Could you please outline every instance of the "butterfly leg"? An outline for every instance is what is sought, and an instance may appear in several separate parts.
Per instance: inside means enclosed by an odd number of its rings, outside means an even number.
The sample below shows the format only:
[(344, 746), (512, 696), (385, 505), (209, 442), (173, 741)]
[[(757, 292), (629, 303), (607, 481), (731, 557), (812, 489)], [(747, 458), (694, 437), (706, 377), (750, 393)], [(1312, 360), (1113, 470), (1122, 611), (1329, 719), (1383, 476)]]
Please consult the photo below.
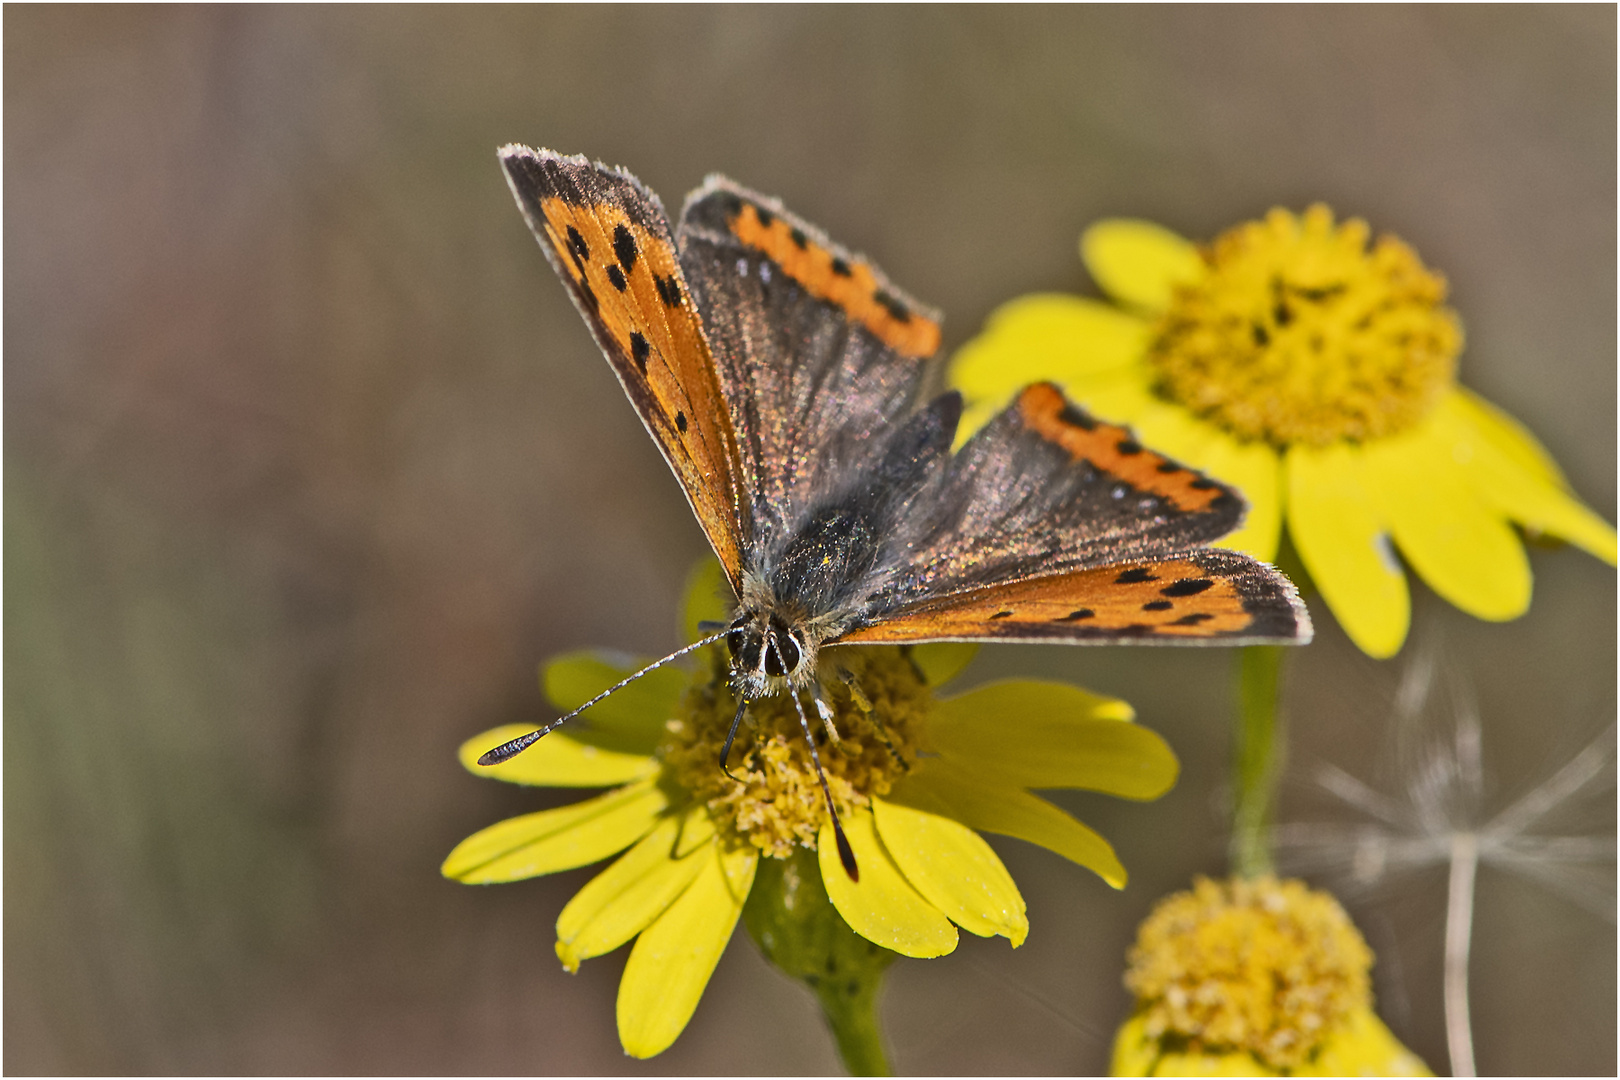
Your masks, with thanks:
[(842, 749), (842, 738), (838, 732), (834, 723), (835, 713), (832, 707), (827, 700), (825, 689), (820, 680), (816, 679), (812, 682), (810, 687), (815, 708), (822, 721), (830, 743)]
[(846, 668), (840, 667), (836, 672), (850, 694), (852, 701), (872, 725), (878, 737), (892, 758), (903, 772), (909, 772), (910, 765), (899, 752), (888, 733), (881, 717), (870, 700), (860, 689), (856, 683), (854, 674)]
[(739, 702), (719, 756), (719, 765), (722, 772), (730, 779), (737, 782), (741, 782), (729, 771), (727, 760), (736, 734), (749, 702), (746, 698), (741, 698)]

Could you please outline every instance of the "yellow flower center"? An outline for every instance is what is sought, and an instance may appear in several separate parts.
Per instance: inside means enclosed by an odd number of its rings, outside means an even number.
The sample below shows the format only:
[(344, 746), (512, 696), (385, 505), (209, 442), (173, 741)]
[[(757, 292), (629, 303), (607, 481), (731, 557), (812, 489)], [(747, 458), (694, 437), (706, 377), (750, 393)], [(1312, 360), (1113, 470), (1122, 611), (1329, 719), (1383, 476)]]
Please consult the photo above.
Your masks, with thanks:
[[(786, 692), (751, 703), (729, 757), (730, 779), (718, 768), (719, 754), (736, 708), (720, 650), (712, 650), (710, 673), (689, 691), (660, 753), (680, 784), (707, 807), (717, 823), (773, 857), (788, 858), (795, 845), (813, 849), (826, 815), (825, 802), (796, 709)], [(872, 795), (884, 795), (915, 759), (917, 743), (932, 697), (920, 673), (902, 648), (868, 647), (837, 649), (823, 655), (823, 672), (848, 672), (848, 681), (830, 673), (823, 681), (823, 699), (833, 712), (830, 733), (808, 692), (800, 695), (834, 803), (842, 815), (869, 804)]]
[(1369, 227), (1357, 218), (1335, 226), (1332, 211), (1319, 203), (1300, 215), (1274, 208), (1263, 221), (1242, 224), (1220, 236), (1203, 254), (1209, 270), (1199, 281), (1178, 287), (1149, 352), (1158, 392), (1248, 440), (1265, 440), (1279, 447), (1297, 443), (1320, 446), (1340, 440), (1370, 440), (1406, 429), (1427, 414), (1453, 380), (1463, 337), (1457, 314), (1445, 306), (1446, 284), (1442, 276), (1425, 268), (1411, 247), (1387, 234), (1368, 247)]
[(1183, 1040), (1202, 1052), (1248, 1051), (1276, 1069), (1298, 1066), (1353, 1009), (1370, 1006), (1371, 951), (1333, 896), (1296, 882), (1266, 878), (1217, 882), (1199, 877), (1192, 891), (1174, 894), (1160, 902), (1142, 926), (1129, 956), (1125, 984), (1136, 995), (1149, 1037)]

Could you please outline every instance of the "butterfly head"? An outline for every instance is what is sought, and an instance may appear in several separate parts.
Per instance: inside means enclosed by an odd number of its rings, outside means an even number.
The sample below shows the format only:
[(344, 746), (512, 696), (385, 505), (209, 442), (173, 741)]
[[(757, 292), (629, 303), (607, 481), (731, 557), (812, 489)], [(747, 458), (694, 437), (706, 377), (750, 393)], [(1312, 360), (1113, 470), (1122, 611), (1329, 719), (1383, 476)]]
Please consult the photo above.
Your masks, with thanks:
[(731, 655), (733, 684), (745, 700), (754, 700), (789, 685), (801, 686), (808, 682), (815, 670), (817, 646), (814, 636), (775, 611), (743, 611), (732, 623), (725, 638)]

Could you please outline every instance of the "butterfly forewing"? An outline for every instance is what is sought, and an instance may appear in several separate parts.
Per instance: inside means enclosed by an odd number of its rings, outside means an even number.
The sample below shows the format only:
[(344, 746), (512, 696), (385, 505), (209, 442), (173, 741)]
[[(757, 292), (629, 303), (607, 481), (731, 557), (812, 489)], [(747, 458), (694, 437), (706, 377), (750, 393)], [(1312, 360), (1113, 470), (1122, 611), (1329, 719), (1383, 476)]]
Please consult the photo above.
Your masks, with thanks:
[(1071, 404), (1052, 383), (1031, 385), (959, 451), (927, 517), (915, 524), (903, 558), (869, 600), (867, 624), (844, 634), (841, 641), (864, 642), (940, 639), (1189, 642), (1309, 639), (1310, 620), (1291, 583), (1271, 568), (1239, 553), (1198, 547), (1231, 532), (1241, 523), (1246, 506), (1237, 491), (1141, 445), (1127, 429), (1101, 422)]
[(888, 430), (917, 408), (940, 335), (938, 315), (896, 289), (870, 261), (835, 244), (818, 229), (787, 211), (777, 201), (713, 176), (685, 204), (678, 233), (682, 263), (694, 292), (736, 422), (761, 533), (780, 535), (792, 529), (817, 504), (844, 494), (839, 488), (860, 478), (883, 448)]
[(747, 490), (735, 434), (704, 331), (682, 271), (667, 218), (657, 198), (630, 175), (576, 158), (514, 145), (499, 152), (508, 180), (528, 223), (556, 271), (562, 277), (633, 404), (676, 474), (734, 589), (739, 587), (751, 520), (743, 493)]

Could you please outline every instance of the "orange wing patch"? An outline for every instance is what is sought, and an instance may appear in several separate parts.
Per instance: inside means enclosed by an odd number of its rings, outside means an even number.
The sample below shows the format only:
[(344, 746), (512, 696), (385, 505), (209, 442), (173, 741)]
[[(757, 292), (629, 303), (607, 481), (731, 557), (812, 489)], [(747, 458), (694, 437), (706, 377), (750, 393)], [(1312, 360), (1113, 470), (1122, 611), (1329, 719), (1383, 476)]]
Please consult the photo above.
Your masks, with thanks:
[(871, 267), (860, 259), (846, 259), (820, 245), (805, 232), (767, 210), (743, 200), (740, 210), (728, 220), (731, 231), (742, 243), (766, 255), (812, 295), (836, 305), (893, 350), (904, 356), (922, 358), (935, 354), (941, 342), (940, 324), (912, 309), (885, 289)]
[(679, 477), (696, 514), (734, 586), (740, 588), (741, 546), (747, 524), (742, 512), (740, 455), (709, 348), (670, 242), (634, 221), (624, 209), (610, 203), (581, 203), (552, 194), (538, 200), (545, 240), (553, 248), (555, 266), (567, 274), (626, 390)]
[(1184, 512), (1204, 511), (1226, 492), (1220, 484), (1139, 444), (1127, 429), (1097, 421), (1070, 405), (1057, 386), (1047, 382), (1027, 386), (1019, 396), (1017, 406), (1024, 425), (1048, 441), (1065, 449), (1074, 460), (1088, 459), (1093, 466), (1123, 480), (1139, 490), (1163, 497)]
[(1187, 558), (1155, 562), (1131, 563), (984, 588), (936, 602), (919, 604), (915, 609), (848, 634), (839, 642), (884, 643), (946, 639), (1013, 639), (1067, 641), (1150, 639), (1171, 640), (1228, 637), (1257, 631), (1257, 617), (1237, 580), (1216, 573)]

